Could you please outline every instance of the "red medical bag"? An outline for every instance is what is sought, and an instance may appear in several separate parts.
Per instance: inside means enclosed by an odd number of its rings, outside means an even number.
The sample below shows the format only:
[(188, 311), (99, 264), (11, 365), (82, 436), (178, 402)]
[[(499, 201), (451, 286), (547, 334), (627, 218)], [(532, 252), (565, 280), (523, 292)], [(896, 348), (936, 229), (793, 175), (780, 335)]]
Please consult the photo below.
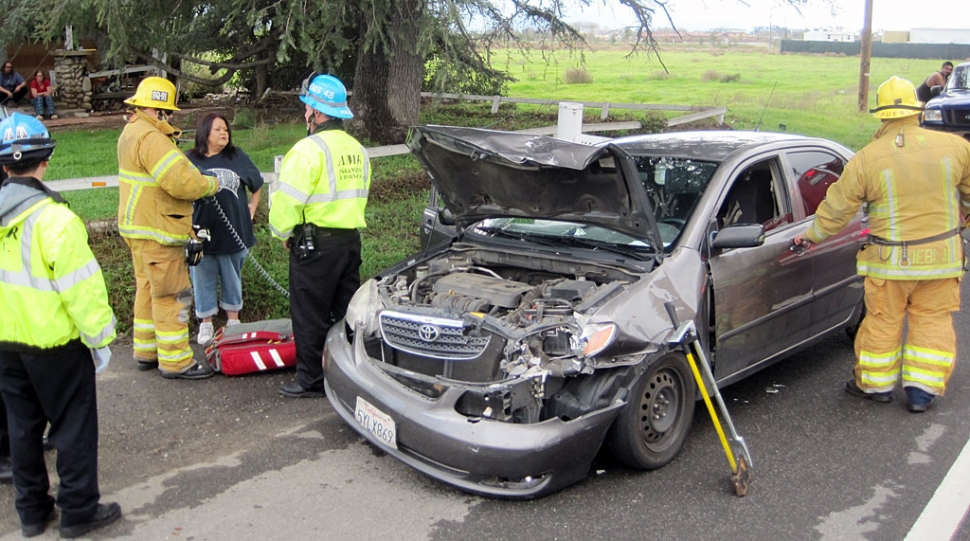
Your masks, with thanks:
[(217, 371), (221, 371), (226, 377), (296, 366), (296, 348), (290, 319), (276, 319), (240, 324), (221, 328), (217, 332), (213, 340), (205, 349), (208, 362)]

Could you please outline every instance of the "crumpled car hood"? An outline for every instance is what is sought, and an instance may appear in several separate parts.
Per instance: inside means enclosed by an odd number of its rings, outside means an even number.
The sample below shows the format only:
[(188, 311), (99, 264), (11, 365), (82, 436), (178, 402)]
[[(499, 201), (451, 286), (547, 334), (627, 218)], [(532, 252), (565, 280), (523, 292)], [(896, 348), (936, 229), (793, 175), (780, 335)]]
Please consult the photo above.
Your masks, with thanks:
[(652, 210), (641, 185), (633, 159), (622, 149), (609, 143), (592, 146), (569, 142), (545, 136), (471, 128), (436, 126), (413, 127), (406, 143), (430, 175), (446, 206), (454, 214), (457, 225), (464, 226), (486, 218), (501, 217), (520, 217), (567, 220), (598, 225), (644, 239), (656, 246), (662, 246)]

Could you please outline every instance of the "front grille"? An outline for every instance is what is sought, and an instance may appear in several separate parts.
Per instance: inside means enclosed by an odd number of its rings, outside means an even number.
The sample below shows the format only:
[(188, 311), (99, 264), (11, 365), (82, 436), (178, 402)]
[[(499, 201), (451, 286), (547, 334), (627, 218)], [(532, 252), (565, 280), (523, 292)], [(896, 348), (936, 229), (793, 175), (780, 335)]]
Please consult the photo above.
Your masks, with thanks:
[(423, 356), (449, 360), (470, 360), (478, 358), (487, 348), (492, 335), (476, 336), (467, 335), (462, 321), (389, 311), (383, 311), (380, 316), (381, 333), (385, 342), (391, 347), (405, 352)]
[(944, 111), (945, 119), (945, 124), (956, 126), (970, 126), (970, 109), (963, 108), (965, 109), (952, 109)]

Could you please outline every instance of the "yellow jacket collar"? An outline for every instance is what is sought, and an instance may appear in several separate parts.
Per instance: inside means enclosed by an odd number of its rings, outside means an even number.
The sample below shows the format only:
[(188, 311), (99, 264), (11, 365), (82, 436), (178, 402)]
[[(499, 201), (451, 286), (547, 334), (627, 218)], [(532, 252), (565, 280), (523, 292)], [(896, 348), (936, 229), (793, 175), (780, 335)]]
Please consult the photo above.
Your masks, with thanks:
[(141, 109), (136, 109), (133, 117), (128, 122), (132, 122), (139, 118), (146, 121), (149, 123), (155, 128), (165, 135), (173, 139), (178, 139), (182, 132), (179, 128), (172, 126), (169, 122), (160, 120), (146, 113)]
[(918, 127), (919, 125), (918, 114), (906, 117), (882, 121), (880, 126), (873, 136), (873, 140), (878, 139), (885, 135), (890, 134), (894, 136), (902, 129), (908, 127)]

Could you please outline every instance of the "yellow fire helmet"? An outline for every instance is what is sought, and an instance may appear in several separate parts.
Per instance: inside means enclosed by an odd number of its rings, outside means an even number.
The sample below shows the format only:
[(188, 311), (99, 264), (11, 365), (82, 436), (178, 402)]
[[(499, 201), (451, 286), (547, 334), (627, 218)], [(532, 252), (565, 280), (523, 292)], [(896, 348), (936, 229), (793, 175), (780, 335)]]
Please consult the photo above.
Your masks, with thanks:
[(154, 76), (146, 78), (140, 82), (136, 90), (135, 95), (123, 102), (135, 107), (177, 111), (181, 110), (176, 106), (177, 90), (173, 83), (166, 79), (161, 77)]
[(877, 106), (869, 110), (875, 117), (885, 120), (902, 118), (918, 114), (923, 110), (922, 104), (918, 101), (915, 88), (911, 82), (905, 79), (893, 76), (878, 87), (877, 94)]

